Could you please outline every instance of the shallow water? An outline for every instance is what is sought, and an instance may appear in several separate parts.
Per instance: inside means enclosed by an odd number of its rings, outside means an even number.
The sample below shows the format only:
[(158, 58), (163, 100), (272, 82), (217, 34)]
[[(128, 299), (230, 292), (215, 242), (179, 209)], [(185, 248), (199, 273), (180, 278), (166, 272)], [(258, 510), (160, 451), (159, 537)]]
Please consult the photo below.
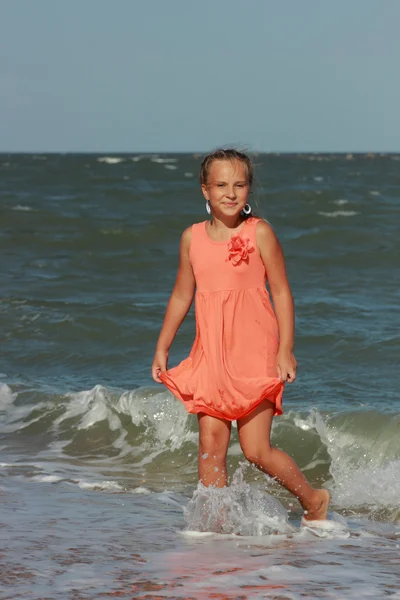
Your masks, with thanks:
[[(207, 534), (183, 530), (185, 526), (182, 509), (188, 498), (175, 492), (152, 493), (144, 488), (136, 493), (116, 493), (82, 490), (71, 485), (48, 485), (44, 494), (43, 484), (24, 481), (15, 481), (2, 489), (2, 546), (0, 583), (3, 591), (2, 598), (104, 598), (109, 597), (144, 598), (277, 598), (281, 599), (314, 598), (399, 598), (400, 574), (400, 526), (378, 523), (358, 517), (346, 519), (333, 515), (339, 531), (326, 533), (324, 538), (300, 528), (298, 518), (290, 519), (291, 532), (248, 536)], [(283, 516), (281, 523), (283, 530), (287, 523)]]
[[(228, 462), (231, 487), (222, 491), (197, 489), (197, 420), (149, 377), (154, 347), (176, 271), (179, 235), (188, 224), (206, 218), (196, 178), (199, 156), (0, 155), (1, 280), (0, 323), (2, 333), (0, 379), (0, 598), (286, 598), (400, 598), (400, 570), (399, 301), (399, 255), (398, 226), (400, 187), (397, 156), (256, 156), (257, 189), (251, 203), (273, 224), (283, 244), (296, 303), (298, 380), (285, 390), (284, 415), (274, 421), (272, 441), (293, 456), (314, 485), (325, 485), (332, 493), (331, 517), (336, 529), (324, 533), (300, 529), (301, 508), (280, 486), (244, 463), (234, 427)], [(189, 314), (171, 351), (171, 366), (187, 355), (194, 336), (193, 312)]]

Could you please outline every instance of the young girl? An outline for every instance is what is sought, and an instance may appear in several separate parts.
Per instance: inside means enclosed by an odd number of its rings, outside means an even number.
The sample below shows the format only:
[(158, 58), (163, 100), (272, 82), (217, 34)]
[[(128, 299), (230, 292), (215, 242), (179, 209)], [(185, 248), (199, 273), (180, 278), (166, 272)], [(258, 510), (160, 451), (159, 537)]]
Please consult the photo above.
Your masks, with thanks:
[[(296, 377), (296, 361), (293, 354), (294, 332), (294, 308), (281, 247), (271, 226), (264, 220), (254, 217), (248, 201), (253, 178), (253, 168), (248, 156), (233, 149), (217, 151), (205, 157), (201, 165), (200, 182), (210, 220), (194, 224), (183, 232), (180, 247), (180, 262), (175, 285), (169, 300), (163, 325), (159, 336), (152, 368), (153, 380), (164, 384), (185, 406), (188, 412), (197, 414), (199, 426), (199, 478), (204, 486), (227, 486), (226, 458), (233, 419), (237, 421), (240, 444), (246, 458), (261, 470), (277, 480), (298, 498), (305, 512), (304, 517), (307, 521), (325, 520), (330, 497), (327, 490), (312, 488), (293, 460), (284, 452), (270, 445), (270, 433), (273, 416), (282, 414), (282, 395), (285, 382), (292, 383)], [(196, 337), (189, 356), (174, 368), (167, 370), (168, 351), (179, 328), (191, 305), (195, 291)], [(274, 313), (266, 287), (267, 278), (273, 301)]]

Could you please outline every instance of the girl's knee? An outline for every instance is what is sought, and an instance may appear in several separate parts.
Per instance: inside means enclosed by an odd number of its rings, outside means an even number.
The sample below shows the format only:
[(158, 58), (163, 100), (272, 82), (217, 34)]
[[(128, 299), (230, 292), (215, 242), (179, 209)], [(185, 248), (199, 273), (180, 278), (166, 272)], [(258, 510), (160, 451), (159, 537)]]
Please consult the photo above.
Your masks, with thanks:
[(246, 459), (252, 464), (258, 466), (267, 462), (268, 462), (271, 454), (271, 447), (266, 445), (265, 447), (256, 447), (248, 446), (242, 447), (243, 452)]
[(226, 457), (227, 449), (221, 442), (217, 436), (208, 433), (207, 435), (201, 436), (199, 440), (199, 457), (205, 459), (210, 458), (219, 459), (223, 459)]
[(222, 458), (226, 457), (230, 436), (230, 424), (219, 419), (213, 418), (207, 415), (199, 415), (199, 455), (207, 457)]

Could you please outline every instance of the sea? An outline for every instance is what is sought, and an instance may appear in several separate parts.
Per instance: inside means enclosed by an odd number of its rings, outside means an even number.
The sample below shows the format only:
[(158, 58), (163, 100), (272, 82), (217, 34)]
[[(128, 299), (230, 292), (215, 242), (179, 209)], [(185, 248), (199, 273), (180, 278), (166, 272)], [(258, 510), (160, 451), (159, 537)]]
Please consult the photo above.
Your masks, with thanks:
[[(220, 490), (203, 488), (197, 481), (197, 421), (164, 387), (151, 380), (151, 368), (156, 342), (177, 271), (180, 235), (188, 225), (208, 218), (198, 180), (201, 154), (0, 154), (0, 270), (0, 599), (75, 600), (113, 598), (223, 600), (276, 599), (400, 599), (400, 226), (400, 154), (253, 154), (255, 183), (250, 202), (255, 213), (271, 222), (283, 246), (296, 307), (296, 355), (299, 365), (296, 383), (285, 386), (284, 415), (273, 420), (272, 443), (293, 456), (313, 485), (326, 487), (333, 495), (326, 529), (301, 526), (301, 506), (280, 485), (245, 462), (234, 426), (228, 457), (230, 487)], [(169, 367), (187, 357), (195, 334), (194, 309), (190, 310), (170, 350)]]

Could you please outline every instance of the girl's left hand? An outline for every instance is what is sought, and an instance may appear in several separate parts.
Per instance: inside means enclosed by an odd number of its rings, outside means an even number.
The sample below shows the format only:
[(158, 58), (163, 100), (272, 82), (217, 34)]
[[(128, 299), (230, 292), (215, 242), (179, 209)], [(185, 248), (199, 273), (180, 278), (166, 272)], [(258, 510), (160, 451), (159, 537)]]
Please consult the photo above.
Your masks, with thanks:
[(277, 367), (278, 375), (282, 382), (294, 383), (296, 376), (297, 362), (294, 356), (293, 352), (285, 350), (279, 350), (277, 356)]

